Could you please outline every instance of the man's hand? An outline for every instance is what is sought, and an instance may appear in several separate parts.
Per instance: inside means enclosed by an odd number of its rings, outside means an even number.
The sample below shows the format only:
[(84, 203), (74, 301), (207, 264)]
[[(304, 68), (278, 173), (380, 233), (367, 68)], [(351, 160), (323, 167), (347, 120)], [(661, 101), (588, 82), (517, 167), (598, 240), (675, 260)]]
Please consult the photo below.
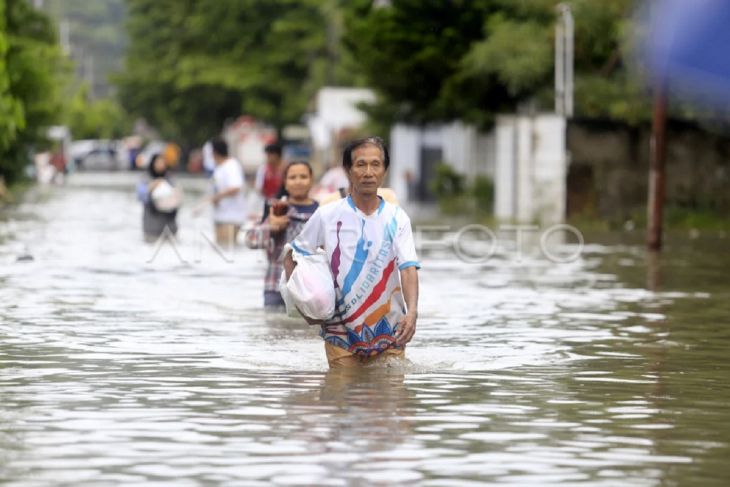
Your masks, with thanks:
[(292, 274), (294, 269), (297, 265), (292, 256), (292, 251), (290, 248), (285, 255), (282, 262), (285, 271), (286, 281), (288, 281)]
[(415, 311), (406, 314), (405, 318), (400, 322), (395, 334), (396, 342), (400, 347), (410, 342), (416, 331), (416, 325), (417, 315)]
[(417, 268), (413, 265), (400, 271), (401, 284), (406, 304), (407, 312), (405, 318), (399, 323), (395, 335), (397, 345), (403, 346), (411, 340), (415, 332), (416, 327), (418, 300), (418, 281)]
[(320, 325), (324, 324), (324, 320), (317, 320), (310, 318), (303, 313), (297, 306), (296, 308), (297, 310), (304, 319), (309, 325)]
[(233, 187), (215, 194), (210, 198), (211, 203), (216, 207), (220, 202), (220, 201), (226, 198), (231, 197), (238, 193), (242, 189), (239, 187)]

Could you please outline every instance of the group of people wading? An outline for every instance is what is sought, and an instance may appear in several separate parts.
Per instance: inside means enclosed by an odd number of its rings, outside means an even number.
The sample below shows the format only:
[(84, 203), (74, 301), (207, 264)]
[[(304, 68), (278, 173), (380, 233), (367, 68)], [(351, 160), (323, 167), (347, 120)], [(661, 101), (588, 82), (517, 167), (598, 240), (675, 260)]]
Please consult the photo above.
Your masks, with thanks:
[[(337, 185), (336, 191), (317, 200), (312, 197), (315, 176), (308, 161), (283, 162), (281, 147), (273, 144), (266, 147), (267, 162), (257, 171), (255, 187), (266, 203), (261, 218), (244, 232), (244, 241), (249, 248), (265, 250), (268, 262), (264, 283), (264, 308), (271, 310), (283, 309), (284, 303), (278, 287), (283, 270), (287, 280), (296, 266), (296, 257), (324, 251), (329, 262), (335, 294), (335, 312), (331, 318), (317, 321), (305, 316), (307, 322), (320, 327), (330, 368), (367, 364), (389, 358), (401, 358), (416, 329), (418, 300), (418, 263), (409, 216), (399, 205), (393, 193), (382, 186), (391, 162), (387, 149), (380, 137), (367, 137), (353, 141), (344, 148), (341, 167), (331, 168), (322, 179), (330, 186)], [(215, 167), (212, 173), (213, 191), (205, 202), (212, 205), (216, 242), (221, 245), (234, 245), (247, 217), (245, 180), (241, 164), (229, 154), (225, 141), (217, 139), (210, 141)], [(176, 215), (181, 196), (162, 158), (156, 154), (148, 165), (149, 179), (137, 189), (144, 206), (143, 227), (146, 240), (156, 240), (166, 229), (173, 234), (177, 232)]]

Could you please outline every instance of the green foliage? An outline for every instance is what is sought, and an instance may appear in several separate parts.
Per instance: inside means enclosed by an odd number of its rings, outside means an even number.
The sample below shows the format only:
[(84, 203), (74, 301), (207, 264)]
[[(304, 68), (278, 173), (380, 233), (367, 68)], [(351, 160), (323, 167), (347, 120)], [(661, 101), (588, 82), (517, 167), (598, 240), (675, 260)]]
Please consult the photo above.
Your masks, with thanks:
[(131, 125), (126, 114), (122, 108), (114, 99), (108, 98), (90, 101), (88, 93), (88, 86), (82, 84), (70, 101), (65, 110), (65, 123), (70, 130), (74, 139), (102, 139), (121, 138), (131, 132)]
[(689, 208), (676, 205), (669, 205), (665, 211), (665, 224), (668, 229), (687, 229), (710, 230), (719, 230), (730, 231), (730, 223), (725, 213), (709, 208)]
[(247, 113), (265, 120), (280, 128), (285, 124), (300, 121), (314, 92), (326, 81), (337, 82), (342, 73), (328, 68), (337, 54), (328, 38), (328, 30), (336, 29), (325, 15), (336, 6), (333, 1), (301, 0), (202, 0), (195, 2), (180, 2), (172, 0), (129, 0), (128, 29), (130, 44), (126, 60), (126, 72), (116, 80), (123, 105), (135, 114), (144, 117), (169, 137), (197, 144), (218, 132), (226, 119)]
[(48, 17), (36, 10), (25, 0), (0, 0), (0, 173), (9, 183), (19, 179), (27, 162), (30, 148), (35, 144), (43, 142), (46, 128), (59, 120), (61, 109), (61, 96), (59, 78), (63, 72), (64, 66), (56, 42), (56, 35)]
[(25, 121), (23, 107), (21, 100), (17, 98), (11, 90), (11, 79), (8, 70), (8, 62), (9, 40), (7, 36), (7, 31), (5, 19), (5, 0), (0, 0), (0, 152), (7, 151), (16, 138), (19, 131), (23, 129), (25, 125)]
[[(554, 30), (559, 0), (393, 0), (382, 7), (370, 0), (203, 0), (182, 3), (173, 0), (127, 0), (129, 45), (125, 72), (116, 79), (123, 105), (136, 115), (142, 116), (171, 138), (197, 143), (217, 132), (224, 120), (246, 112), (281, 127), (285, 124), (299, 121), (317, 89), (325, 84), (342, 84), (372, 87), (378, 94), (378, 102), (365, 108), (375, 126), (388, 128), (395, 120), (421, 124), (459, 119), (485, 127), (492, 123), (496, 113), (511, 111), (526, 101), (538, 109), (552, 109)], [(633, 121), (644, 119), (648, 114), (639, 85), (628, 73), (630, 0), (568, 0), (575, 16), (576, 116), (601, 116)]]
[[(387, 7), (375, 8), (370, 1), (361, 0), (347, 4), (345, 44), (359, 62), (359, 70), (368, 86), (375, 88), (379, 96), (378, 101), (368, 112), (385, 124), (402, 121), (418, 124), (458, 119), (484, 126), (491, 123), (496, 112), (514, 110), (520, 103), (531, 102), (539, 109), (552, 109), (554, 34), (559, 0), (508, 0), (438, 1), (394, 0)], [(643, 94), (626, 70), (630, 42), (628, 19), (633, 3), (629, 0), (567, 0), (573, 10), (575, 22), (576, 116), (603, 116), (633, 121), (649, 116)]]
[(468, 74), (489, 79), (492, 75), (506, 88), (510, 95), (517, 96), (529, 92), (541, 83), (545, 83), (552, 73), (552, 60), (553, 47), (551, 42), (551, 29), (534, 21), (520, 21), (508, 20), (502, 13), (491, 17), (487, 22), (486, 28), (487, 38), (474, 43), (462, 60), (462, 69)]
[(126, 42), (126, 35), (124, 27), (124, 20), (126, 9), (124, 0), (43, 0), (44, 8), (57, 22), (66, 21), (68, 28), (68, 38), (71, 50), (70, 55), (75, 64), (77, 78), (85, 80), (87, 84), (93, 82), (93, 86), (87, 86), (92, 98), (109, 98), (113, 96), (109, 80), (110, 74), (121, 70)]
[(435, 171), (435, 178), (430, 182), (432, 192), (439, 198), (445, 198), (463, 196), (465, 189), (464, 180), (464, 176), (456, 172), (449, 164), (441, 163), (436, 166)]
[(475, 209), (478, 214), (491, 215), (493, 211), (495, 193), (494, 182), (489, 178), (482, 175), (477, 175), (469, 188), (469, 192), (476, 205)]
[(390, 7), (372, 8), (371, 2), (362, 0), (348, 4), (345, 23), (346, 29), (343, 39), (346, 47), (358, 61), (358, 69), (367, 84), (379, 93), (379, 101), (369, 112), (373, 115), (393, 114), (390, 122), (397, 120), (420, 123), (458, 118), (486, 122), (485, 117), (504, 105), (510, 98), (504, 87), (494, 79), (478, 79), (462, 70), (462, 60), (476, 40), (481, 40), (485, 18), (496, 11), (495, 1), (479, 0), (445, 2), (437, 0), (422, 1), (408, 0), (393, 2)]
[(482, 175), (478, 175), (472, 181), (467, 182), (465, 176), (454, 170), (449, 164), (443, 163), (436, 166), (434, 179), (430, 183), (430, 188), (436, 196), (442, 213), (448, 215), (465, 215), (483, 216), (492, 214), (494, 199), (494, 185), (491, 179)]
[(447, 215), (464, 215), (468, 209), (468, 201), (465, 189), (464, 176), (458, 173), (448, 164), (441, 163), (436, 166), (434, 178), (430, 183), (430, 188), (436, 197), (441, 213)]
[(606, 118), (625, 121), (632, 125), (647, 120), (650, 112), (651, 100), (637, 81), (623, 76), (616, 76), (609, 78), (598, 75), (584, 75), (576, 80), (575, 98), (580, 102), (578, 115), (597, 118)]

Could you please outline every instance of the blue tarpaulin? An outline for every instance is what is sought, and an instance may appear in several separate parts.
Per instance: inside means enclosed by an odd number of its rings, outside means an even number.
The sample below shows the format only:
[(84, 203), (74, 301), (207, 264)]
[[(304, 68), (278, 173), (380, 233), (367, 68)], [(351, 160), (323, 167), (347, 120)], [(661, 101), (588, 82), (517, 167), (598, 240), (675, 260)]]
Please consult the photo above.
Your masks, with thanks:
[(672, 91), (676, 91), (700, 100), (730, 105), (730, 0), (663, 0), (651, 3), (648, 34), (646, 43), (649, 66), (657, 81), (666, 82)]

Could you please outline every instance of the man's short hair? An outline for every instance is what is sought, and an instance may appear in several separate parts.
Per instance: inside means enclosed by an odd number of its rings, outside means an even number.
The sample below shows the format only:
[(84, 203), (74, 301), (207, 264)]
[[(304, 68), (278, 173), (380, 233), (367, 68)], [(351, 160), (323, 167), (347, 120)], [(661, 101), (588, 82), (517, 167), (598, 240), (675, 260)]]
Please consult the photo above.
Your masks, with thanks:
[(264, 151), (268, 154), (276, 154), (280, 156), (282, 155), (282, 148), (280, 144), (276, 143), (273, 143), (266, 145)]
[(373, 145), (379, 148), (382, 151), (384, 164), (386, 171), (389, 167), (389, 154), (383, 140), (377, 136), (370, 136), (364, 138), (353, 140), (345, 147), (343, 154), (343, 160), (342, 164), (346, 171), (350, 170), (353, 164), (352, 155), (354, 150), (365, 145)]
[(213, 153), (223, 157), (228, 157), (229, 154), (228, 149), (228, 144), (221, 138), (214, 138), (211, 142)]

